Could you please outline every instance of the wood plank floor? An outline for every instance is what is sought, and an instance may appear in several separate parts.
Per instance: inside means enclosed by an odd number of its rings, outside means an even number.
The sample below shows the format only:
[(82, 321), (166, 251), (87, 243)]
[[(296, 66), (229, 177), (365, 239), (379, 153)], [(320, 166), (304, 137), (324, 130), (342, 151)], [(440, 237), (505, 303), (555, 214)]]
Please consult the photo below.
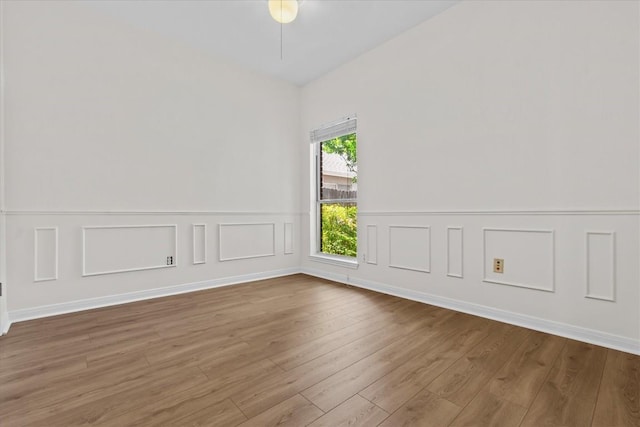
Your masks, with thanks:
[(388, 426), (640, 426), (640, 357), (406, 300), (340, 285), (303, 275), (286, 277), (14, 324), (9, 335), (0, 338), (0, 426), (122, 426)]

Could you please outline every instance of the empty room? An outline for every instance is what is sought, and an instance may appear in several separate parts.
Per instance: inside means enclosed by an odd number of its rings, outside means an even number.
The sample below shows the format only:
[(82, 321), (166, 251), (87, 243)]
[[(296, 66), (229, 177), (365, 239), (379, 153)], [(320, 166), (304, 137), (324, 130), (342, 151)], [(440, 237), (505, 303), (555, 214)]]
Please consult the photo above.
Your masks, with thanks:
[(364, 426), (511, 426), (640, 427), (640, 0), (0, 0), (0, 427), (133, 426)]

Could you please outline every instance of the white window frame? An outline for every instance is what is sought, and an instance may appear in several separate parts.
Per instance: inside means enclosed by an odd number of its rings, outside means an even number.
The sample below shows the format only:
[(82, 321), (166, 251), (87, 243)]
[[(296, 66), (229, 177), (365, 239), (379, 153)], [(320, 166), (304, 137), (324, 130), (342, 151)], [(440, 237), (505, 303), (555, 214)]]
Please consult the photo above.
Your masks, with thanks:
[(310, 260), (336, 265), (349, 268), (358, 268), (358, 256), (352, 257), (321, 252), (322, 241), (321, 228), (321, 204), (342, 203), (358, 203), (357, 199), (333, 199), (321, 200), (321, 178), (320, 174), (321, 168), (320, 162), (321, 156), (320, 152), (322, 143), (331, 139), (355, 133), (357, 134), (357, 120), (355, 115), (351, 115), (339, 120), (327, 124), (311, 132), (311, 138), (312, 148), (310, 151), (312, 155), (311, 168), (312, 185), (311, 188), (312, 199), (310, 232)]

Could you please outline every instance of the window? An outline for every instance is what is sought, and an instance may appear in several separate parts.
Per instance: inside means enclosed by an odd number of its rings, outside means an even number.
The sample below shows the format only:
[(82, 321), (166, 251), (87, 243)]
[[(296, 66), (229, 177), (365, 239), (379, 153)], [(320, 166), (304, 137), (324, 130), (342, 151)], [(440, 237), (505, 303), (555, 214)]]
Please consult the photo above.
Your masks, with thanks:
[(355, 131), (355, 118), (348, 118), (312, 133), (312, 142), (315, 142), (315, 181), (316, 185), (315, 204), (316, 212), (315, 219), (316, 223), (315, 252), (320, 255), (357, 258), (357, 188), (358, 184), (357, 157), (357, 137)]

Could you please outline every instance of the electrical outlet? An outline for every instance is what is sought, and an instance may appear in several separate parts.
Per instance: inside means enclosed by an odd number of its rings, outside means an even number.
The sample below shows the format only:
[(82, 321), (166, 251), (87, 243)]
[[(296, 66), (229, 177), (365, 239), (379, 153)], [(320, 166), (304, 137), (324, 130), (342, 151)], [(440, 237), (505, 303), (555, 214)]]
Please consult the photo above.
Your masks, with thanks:
[(493, 263), (493, 272), (496, 273), (501, 273), (501, 275), (504, 271), (504, 259), (496, 258), (494, 258)]
[(167, 256), (167, 265), (173, 265), (173, 256)]

